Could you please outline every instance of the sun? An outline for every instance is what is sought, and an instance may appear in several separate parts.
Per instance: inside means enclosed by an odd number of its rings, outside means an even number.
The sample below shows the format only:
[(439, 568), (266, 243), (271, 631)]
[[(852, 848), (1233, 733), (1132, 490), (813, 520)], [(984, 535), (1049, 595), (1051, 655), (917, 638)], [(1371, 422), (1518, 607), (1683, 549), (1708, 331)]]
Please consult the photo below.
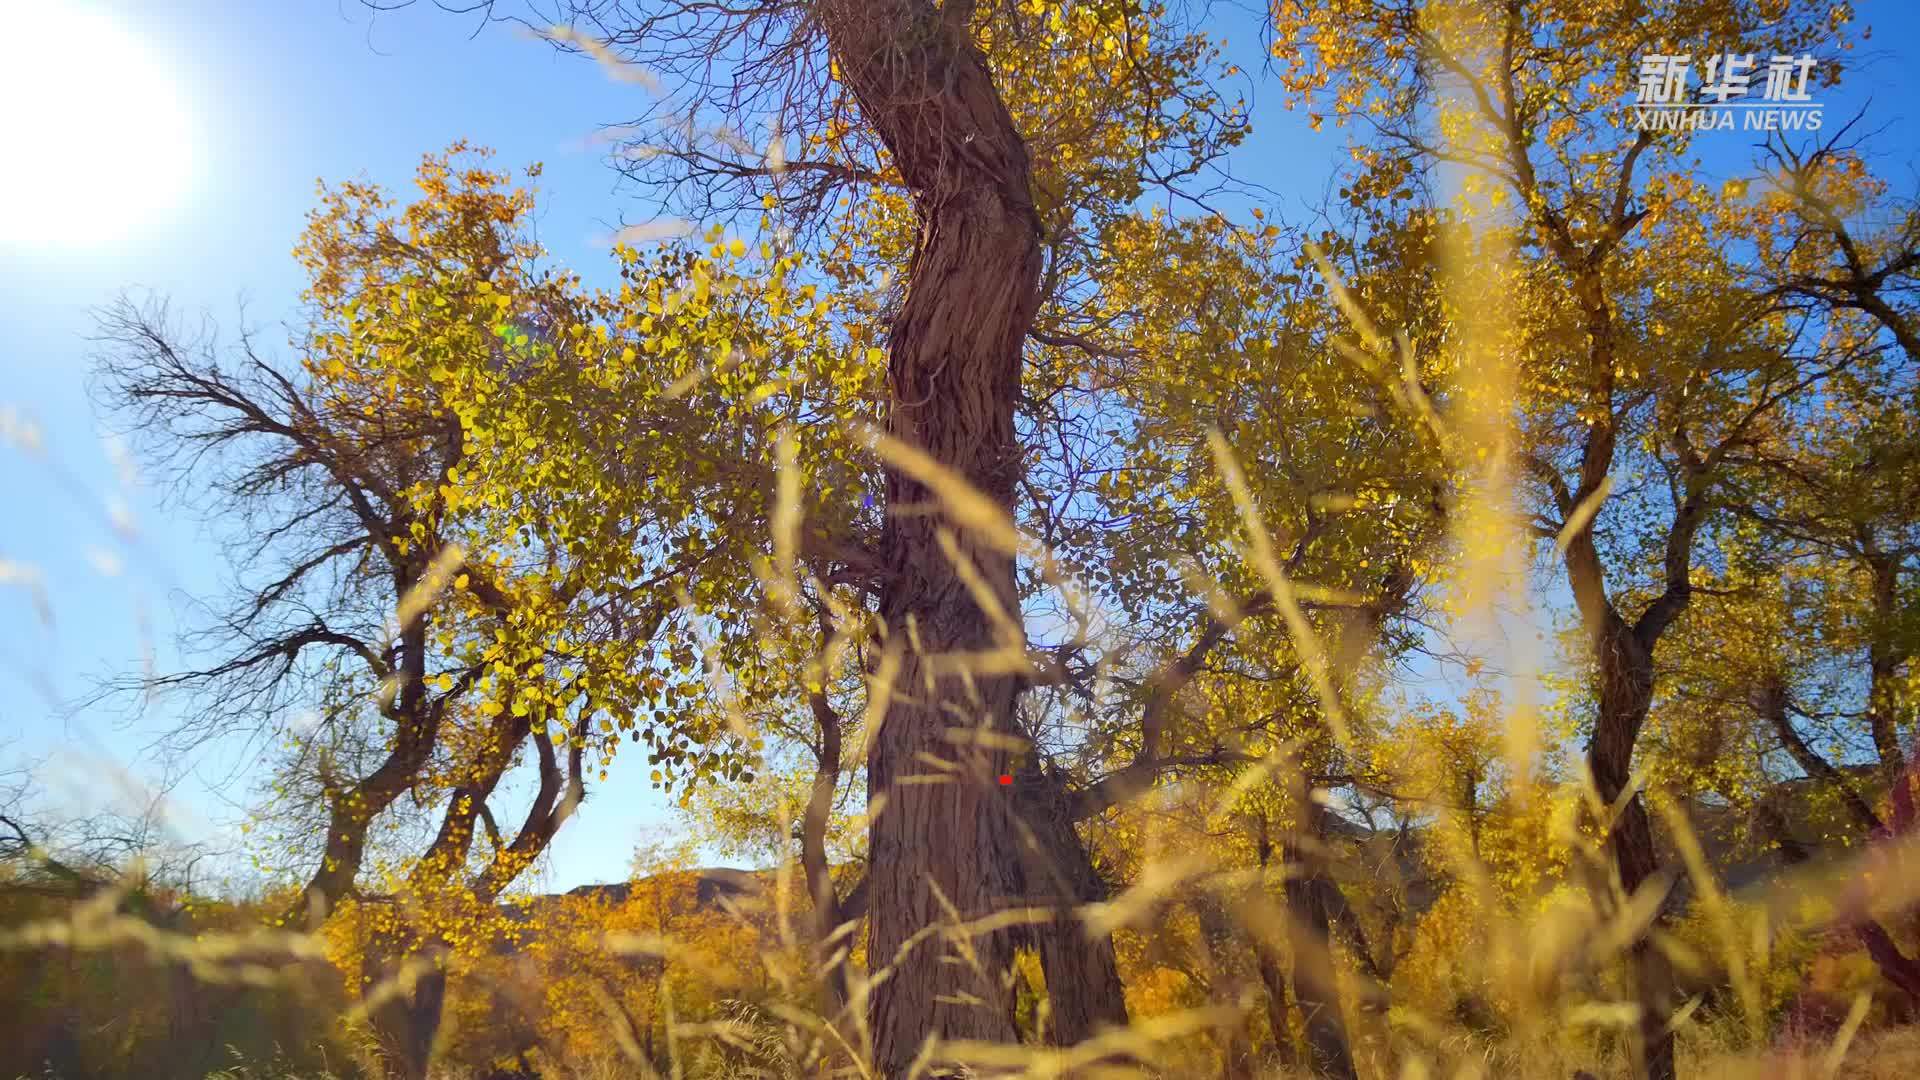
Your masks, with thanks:
[(191, 126), (174, 78), (152, 51), (104, 13), (58, 2), (30, 7), (0, 0), (15, 31), (0, 58), (0, 247), (33, 251), (97, 249), (117, 242), (174, 207), (187, 190), (194, 163)]

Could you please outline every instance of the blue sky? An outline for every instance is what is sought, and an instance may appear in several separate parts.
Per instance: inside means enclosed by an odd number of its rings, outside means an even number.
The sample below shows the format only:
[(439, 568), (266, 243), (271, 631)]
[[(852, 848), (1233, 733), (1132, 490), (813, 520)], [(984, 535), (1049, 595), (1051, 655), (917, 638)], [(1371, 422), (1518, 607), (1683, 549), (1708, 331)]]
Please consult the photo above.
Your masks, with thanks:
[[(113, 21), (175, 86), (189, 127), (179, 138), (188, 169), (178, 198), (136, 220), (103, 246), (10, 245), (0, 224), (0, 416), (0, 686), (0, 759), (50, 759), (55, 792), (79, 805), (114, 796), (121, 771), (152, 778), (144, 749), (166, 712), (128, 724), (119, 710), (64, 715), (93, 679), (137, 668), (147, 647), (162, 670), (183, 660), (172, 644), (185, 598), (209, 595), (219, 583), (220, 552), (199, 523), (123, 468), (86, 398), (88, 310), (128, 288), (154, 290), (187, 315), (204, 310), (231, 329), (241, 297), (268, 347), (284, 342), (302, 280), (289, 252), (320, 178), (366, 177), (402, 189), (421, 155), (462, 137), (497, 149), (502, 165), (544, 161), (540, 234), (556, 258), (598, 281), (609, 264), (600, 238), (620, 222), (652, 216), (586, 142), (600, 125), (626, 120), (641, 111), (640, 89), (519, 35), (422, 6), (374, 15), (354, 0), (0, 2), (13, 28), (39, 18), (40, 33), (16, 36), (8, 50), (72, 50), (76, 43), (58, 36), (63, 10), (88, 10)], [(643, 761), (624, 759), (555, 844), (549, 886), (620, 878), (642, 830), (667, 822), (665, 802), (647, 787)], [(1332, 128), (1309, 134), (1301, 114), (1280, 111), (1277, 89), (1263, 85), (1254, 117), (1264, 123), (1236, 161), (1236, 172), (1282, 193), (1294, 211), (1323, 191), (1345, 136)], [(1919, 138), (1902, 125), (1916, 49), (1905, 43), (1916, 19), (1905, 4), (1863, 4), (1862, 18), (1877, 25), (1865, 77), (1832, 104), (1843, 109), (1872, 89), (1874, 126), (1889, 125), (1887, 172), (1910, 182)], [(249, 783), (239, 751), (229, 746), (177, 785), (178, 827), (185, 835), (228, 843)], [(143, 183), (142, 161), (117, 152), (111, 113), (83, 153), (132, 193)], [(5, 145), (0, 170), (43, 168), (29, 145)], [(1240, 15), (1232, 51), (1257, 67), (1253, 26)], [(84, 212), (82, 208), (0, 206), (0, 215)], [(25, 575), (38, 575), (52, 620), (42, 619)], [(17, 445), (23, 424), (40, 432), (40, 450)], [(1728, 135), (1727, 160), (1744, 161), (1747, 142)]]
[[(231, 329), (241, 297), (266, 346), (283, 343), (303, 281), (289, 252), (313, 199), (316, 180), (364, 175), (398, 190), (423, 154), (464, 136), (496, 149), (503, 164), (545, 163), (540, 236), (557, 258), (595, 278), (608, 259), (597, 239), (621, 220), (648, 218), (585, 140), (599, 127), (639, 112), (635, 88), (609, 80), (595, 66), (494, 26), (473, 37), (474, 22), (425, 7), (373, 16), (355, 1), (246, 3), (164, 1), (32, 6), (58, 27), (62, 5), (106, 14), (148, 51), (150, 63), (176, 80), (189, 117), (190, 179), (181, 198), (103, 247), (78, 250), (0, 244), (0, 317), (11, 330), (0, 350), (0, 407), (42, 431), (41, 453), (0, 445), (0, 559), (41, 574), (53, 620), (43, 623), (24, 585), (0, 590), (0, 757), (49, 758), (55, 795), (84, 803), (116, 794), (115, 766), (153, 778), (143, 751), (166, 712), (129, 727), (119, 709), (62, 718), (60, 706), (85, 692), (92, 678), (138, 666), (146, 642), (163, 670), (182, 659), (171, 644), (184, 596), (207, 596), (220, 583), (220, 553), (205, 528), (142, 481), (128, 485), (85, 395), (90, 310), (125, 288), (152, 289), (188, 316), (203, 309)], [(623, 876), (636, 823), (661, 820), (665, 804), (646, 789), (644, 771), (628, 769), (563, 832), (554, 856), (556, 885)], [(221, 837), (248, 785), (231, 746), (178, 785), (178, 826), (185, 834)], [(129, 185), (140, 184), (139, 162), (110, 161)], [(130, 537), (112, 524), (123, 511), (134, 525)]]

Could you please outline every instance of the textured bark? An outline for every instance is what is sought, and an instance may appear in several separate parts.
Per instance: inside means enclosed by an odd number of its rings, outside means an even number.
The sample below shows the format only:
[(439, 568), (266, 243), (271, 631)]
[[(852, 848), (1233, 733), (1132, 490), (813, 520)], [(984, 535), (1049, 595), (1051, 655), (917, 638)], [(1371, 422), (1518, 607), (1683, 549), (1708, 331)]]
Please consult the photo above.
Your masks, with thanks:
[[(996, 778), (1010, 766), (1004, 746), (957, 747), (949, 728), (1010, 730), (1019, 684), (1015, 675), (960, 672), (952, 657), (995, 647), (994, 627), (939, 542), (943, 528), (957, 532), (959, 548), (1006, 611), (1016, 613), (1012, 557), (961, 531), (920, 483), (891, 466), (887, 475), (880, 614), (901, 665), (869, 758), (869, 795), (888, 802), (871, 826), (870, 965), (892, 968), (871, 999), (874, 1062), (882, 1076), (904, 1075), (929, 1037), (1010, 1042), (1016, 1037), (1007, 982), (1012, 940), (1004, 931), (957, 941), (945, 932), (919, 937), (926, 928), (980, 917), (1004, 907), (1017, 886), (1011, 814)], [(815, 9), (842, 77), (910, 190), (919, 226), (903, 307), (890, 331), (887, 432), (954, 471), (997, 506), (1010, 510), (1021, 465), (1014, 427), (1023, 342), (1037, 308), (1041, 250), (1026, 149), (967, 30), (968, 4), (931, 5), (923, 0), (824, 0)], [(942, 783), (901, 783), (934, 771)], [(958, 762), (952, 772), (929, 764), (929, 758)]]
[(1048, 988), (1051, 1022), (1046, 1038), (1055, 1046), (1070, 1046), (1086, 1041), (1108, 1026), (1126, 1027), (1128, 1016), (1111, 934), (1090, 934), (1076, 911), (1081, 905), (1108, 899), (1108, 891), (1073, 826), (1071, 811), (1075, 797), (1057, 777), (1042, 774), (1020, 776), (1014, 791), (1020, 818), (1014, 823), (1020, 848), (1021, 894), (1028, 905), (1054, 909), (1054, 920), (1032, 926), (1027, 933), (1039, 955)]
[(1109, 1027), (1126, 1027), (1129, 1019), (1111, 935), (1090, 936), (1076, 918), (1068, 917), (1042, 929), (1039, 940), (1039, 952), (1049, 991), (1051, 1027), (1047, 1036), (1053, 1045), (1069, 1046), (1084, 1042)]

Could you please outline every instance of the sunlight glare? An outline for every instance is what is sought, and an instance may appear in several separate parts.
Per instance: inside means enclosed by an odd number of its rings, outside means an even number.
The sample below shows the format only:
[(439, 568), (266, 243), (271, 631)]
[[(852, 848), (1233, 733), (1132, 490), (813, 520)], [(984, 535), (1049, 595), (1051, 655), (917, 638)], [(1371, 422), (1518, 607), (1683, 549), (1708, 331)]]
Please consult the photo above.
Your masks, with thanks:
[(37, 31), (15, 35), (0, 68), (0, 148), (0, 247), (41, 251), (94, 248), (119, 241), (176, 204), (187, 188), (192, 164), (190, 125), (174, 79), (148, 48), (104, 13), (60, 4), (28, 14), (26, 6), (0, 1), (0, 11), (19, 15), (8, 24)]

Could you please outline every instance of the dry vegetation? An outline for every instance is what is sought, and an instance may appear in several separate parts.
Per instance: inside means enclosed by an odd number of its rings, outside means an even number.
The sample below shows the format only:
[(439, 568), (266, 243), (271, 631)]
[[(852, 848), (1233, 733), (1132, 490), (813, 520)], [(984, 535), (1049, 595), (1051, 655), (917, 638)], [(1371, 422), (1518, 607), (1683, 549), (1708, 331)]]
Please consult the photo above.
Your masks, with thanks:
[[(699, 224), (629, 229), (609, 289), (548, 265), (531, 236), (534, 191), (466, 145), (426, 157), (409, 198), (353, 182), (327, 188), (299, 244), (311, 320), (286, 347), (184, 332), (162, 305), (124, 302), (101, 313), (100, 404), (232, 540), (233, 592), (193, 642), (200, 669), (131, 678), (112, 692), (169, 702), (180, 756), (237, 733), (270, 742), (252, 831), (263, 884), (247, 898), (202, 895), (177, 859), (112, 823), (36, 821), (24, 787), (3, 822), (0, 1069), (38, 1076), (1314, 1076), (1909, 1076), (1920, 1070), (1920, 897), (1913, 758), (1920, 382), (1920, 218), (1847, 131), (1772, 142), (1736, 183), (1708, 183), (1686, 132), (1634, 133), (1621, 120), (1641, 55), (1671, 43), (1819, 58), (1831, 84), (1857, 31), (1844, 10), (1813, 3), (1276, 2), (1267, 14), (1274, 89), (1351, 127), (1354, 155), (1311, 226), (1284, 223), (1234, 156), (1258, 116), (1202, 5), (877, 0), (722, 5), (581, 2), (553, 41), (635, 77), (649, 101), (618, 160), (673, 212)], [(629, 883), (538, 896), (530, 872), (584, 799), (624, 782), (673, 792), (686, 844), (641, 852)], [(699, 849), (762, 868), (732, 876), (697, 867)]]

